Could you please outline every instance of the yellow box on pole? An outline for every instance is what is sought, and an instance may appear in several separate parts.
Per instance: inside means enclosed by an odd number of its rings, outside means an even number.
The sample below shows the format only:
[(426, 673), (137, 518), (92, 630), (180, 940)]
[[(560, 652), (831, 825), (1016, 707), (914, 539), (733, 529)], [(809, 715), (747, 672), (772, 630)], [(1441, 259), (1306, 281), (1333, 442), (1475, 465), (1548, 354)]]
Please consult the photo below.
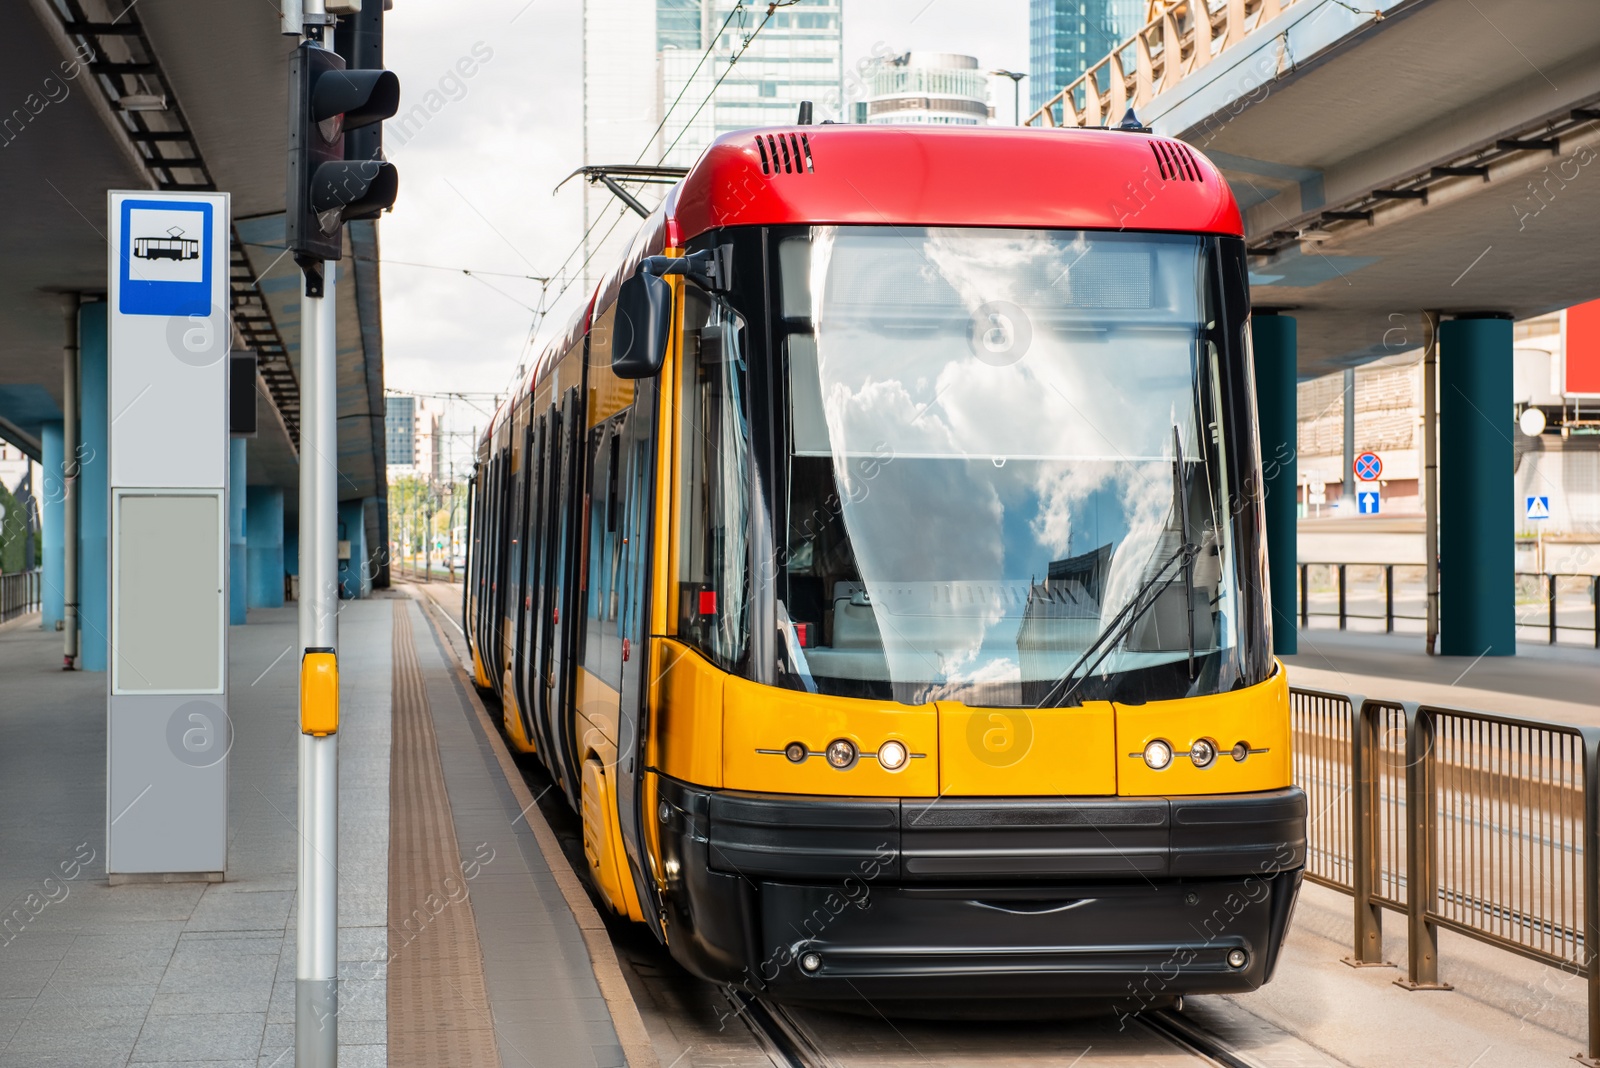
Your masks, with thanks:
[(339, 716), (339, 698), (337, 656), (332, 650), (307, 650), (302, 659), (300, 690), (300, 713), (302, 733), (318, 737), (328, 736), (337, 732)]

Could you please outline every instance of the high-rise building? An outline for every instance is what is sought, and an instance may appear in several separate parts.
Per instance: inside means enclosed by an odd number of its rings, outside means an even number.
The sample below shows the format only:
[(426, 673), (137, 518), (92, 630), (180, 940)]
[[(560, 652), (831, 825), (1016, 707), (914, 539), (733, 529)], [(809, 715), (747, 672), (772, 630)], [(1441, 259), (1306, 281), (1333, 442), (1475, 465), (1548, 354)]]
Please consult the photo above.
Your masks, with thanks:
[[(794, 122), (800, 100), (813, 100), (816, 119), (848, 117), (828, 114), (825, 104), (842, 100), (842, 0), (805, 0), (767, 15), (765, 6), (726, 0), (584, 0), (584, 161), (585, 165), (646, 163), (688, 166), (715, 137), (734, 130)], [(584, 191), (584, 285), (589, 286), (620, 256), (635, 226), (605, 187), (590, 185)], [(662, 187), (646, 187), (638, 196), (653, 207)]]
[(385, 427), (386, 443), (386, 461), (389, 480), (409, 476), (431, 481), (439, 475), (441, 438), (439, 431), (439, 415), (420, 398), (404, 395), (389, 395), (386, 399)]
[(871, 80), (871, 95), (866, 102), (866, 122), (874, 124), (984, 125), (991, 121), (992, 109), (988, 101), (988, 77), (973, 56), (947, 53), (909, 52), (887, 58), (876, 67)]
[(1144, 25), (1151, 6), (1150, 0), (1030, 0), (1030, 47), (1029, 94), (1030, 108), (1036, 110)]

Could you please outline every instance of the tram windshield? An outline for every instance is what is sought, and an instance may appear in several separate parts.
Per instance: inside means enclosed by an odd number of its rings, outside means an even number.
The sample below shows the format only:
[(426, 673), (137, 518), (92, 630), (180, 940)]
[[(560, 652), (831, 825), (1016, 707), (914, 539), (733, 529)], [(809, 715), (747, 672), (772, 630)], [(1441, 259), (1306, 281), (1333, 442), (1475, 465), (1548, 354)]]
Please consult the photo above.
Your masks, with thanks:
[(1187, 235), (921, 228), (823, 227), (776, 234), (771, 398), (772, 447), (736, 462), (757, 472), (742, 507), (772, 497), (771, 516), (744, 517), (742, 536), (771, 544), (770, 566), (752, 551), (747, 620), (757, 638), (744, 655), (773, 662), (770, 681), (814, 692), (921, 703), (946, 699), (986, 707), (1076, 704), (1093, 698), (1137, 702), (1224, 690), (1261, 681), (1268, 673), (1261, 535), (1253, 485), (1257, 461), (1242, 322), (1227, 322), (1223, 265), (1215, 239)]

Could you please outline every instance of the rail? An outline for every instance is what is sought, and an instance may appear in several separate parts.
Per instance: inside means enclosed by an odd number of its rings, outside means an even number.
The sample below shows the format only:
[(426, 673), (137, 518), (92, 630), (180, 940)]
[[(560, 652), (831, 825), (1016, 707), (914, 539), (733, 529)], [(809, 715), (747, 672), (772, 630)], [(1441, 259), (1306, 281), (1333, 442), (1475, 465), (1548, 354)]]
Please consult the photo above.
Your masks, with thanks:
[(38, 610), (41, 602), (41, 572), (36, 569), (30, 571), (0, 574), (0, 622), (8, 621), (16, 617)]
[(1182, 79), (1209, 64), (1216, 55), (1300, 0), (1180, 0), (1166, 4), (1162, 12), (1029, 116), (1024, 125), (1093, 127), (1106, 125), (1120, 117), (1129, 106), (1138, 111), (1154, 97), (1175, 87)]
[[(1396, 621), (1425, 622), (1425, 567), (1421, 564), (1362, 564), (1307, 562), (1297, 565), (1300, 626), (1305, 629), (1313, 618), (1337, 618), (1339, 630), (1349, 629), (1350, 620), (1382, 620), (1385, 633), (1394, 633)], [(1528, 572), (1516, 571), (1519, 628), (1536, 628), (1546, 633), (1549, 644), (1557, 644), (1562, 632), (1588, 633), (1595, 648), (1600, 648), (1600, 597), (1595, 596), (1600, 580), (1595, 574)], [(1382, 611), (1362, 611), (1363, 606), (1374, 608), (1381, 597)]]
[(1444, 706), (1391, 701), (1296, 687), (1291, 689), (1296, 782), (1306, 791), (1311, 813), (1306, 878), (1353, 896), (1353, 966), (1382, 966), (1382, 921), (1385, 908), (1407, 916), (1408, 959), (1401, 985), (1413, 990), (1449, 988), (1438, 977), (1438, 929), (1447, 929), (1586, 978), (1588, 1013), (1587, 1059), (1600, 1059), (1600, 955), (1592, 952), (1600, 929), (1600, 730)]

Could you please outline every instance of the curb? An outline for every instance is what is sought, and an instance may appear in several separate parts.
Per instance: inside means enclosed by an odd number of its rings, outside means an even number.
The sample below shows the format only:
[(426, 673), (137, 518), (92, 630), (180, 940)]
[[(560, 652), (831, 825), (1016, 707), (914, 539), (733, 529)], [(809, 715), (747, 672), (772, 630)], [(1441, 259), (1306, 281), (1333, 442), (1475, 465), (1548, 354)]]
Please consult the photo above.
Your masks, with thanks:
[[(523, 779), (470, 678), (460, 662), (452, 657), (451, 663), (500, 766), (507, 783), (519, 805), (566, 904), (574, 916), (588, 950), (595, 979), (605, 1001), (629, 1068), (661, 1068), (655, 1050), (622, 972), (607, 929), (554, 834), (538, 810), (535, 798)], [(433, 598), (407, 590), (424, 608), (424, 614), (447, 649), (452, 647), (435, 614), (443, 611)]]

